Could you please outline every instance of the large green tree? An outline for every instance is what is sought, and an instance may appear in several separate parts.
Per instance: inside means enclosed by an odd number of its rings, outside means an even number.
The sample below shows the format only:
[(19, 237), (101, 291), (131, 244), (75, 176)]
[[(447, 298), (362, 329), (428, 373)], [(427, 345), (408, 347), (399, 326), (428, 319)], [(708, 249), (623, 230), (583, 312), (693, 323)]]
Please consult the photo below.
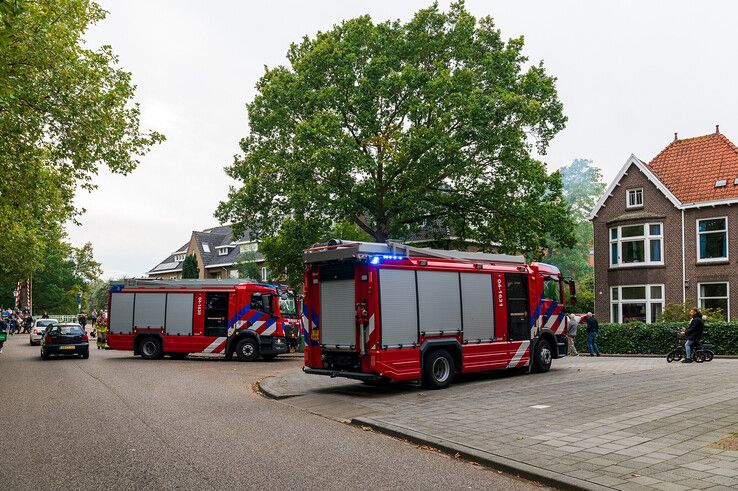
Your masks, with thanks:
[(194, 254), (189, 254), (191, 255), (187, 255), (182, 265), (182, 279), (199, 279), (199, 269), (198, 265), (197, 260)]
[(76, 189), (94, 189), (94, 178), (101, 165), (114, 172), (125, 174), (137, 167), (139, 157), (164, 138), (159, 133), (142, 131), (139, 124), (140, 109), (133, 101), (134, 91), (130, 73), (120, 68), (110, 46), (91, 49), (84, 47), (84, 33), (92, 25), (104, 19), (106, 12), (91, 0), (0, 0), (0, 176), (0, 277), (7, 281), (22, 277), (42, 267), (47, 246), (57, 241), (62, 223), (78, 214), (72, 203)]
[(573, 244), (572, 223), (558, 172), (549, 176), (544, 165), (530, 154), (534, 147), (543, 154), (553, 136), (564, 127), (565, 120), (555, 87), (555, 79), (546, 73), (541, 63), (531, 65), (523, 52), (523, 37), (504, 40), (490, 17), (475, 19), (459, 1), (444, 13), (435, 5), (420, 11), (407, 23), (391, 22), (374, 23), (368, 16), (351, 19), (292, 45), (287, 54), (289, 65), (268, 69), (257, 85), (257, 96), (248, 105), (250, 132), (241, 142), (242, 153), (225, 171), (243, 185), (232, 188), (215, 213), (219, 219), (262, 231), (265, 237), (287, 237), (300, 245), (291, 251), (293, 259), (318, 233), (330, 230), (336, 223), (350, 222), (377, 241), (405, 237), (429, 223), (440, 224), (455, 238), (476, 240), (484, 250), (495, 244), (504, 251), (521, 252), (538, 258), (551, 244)]

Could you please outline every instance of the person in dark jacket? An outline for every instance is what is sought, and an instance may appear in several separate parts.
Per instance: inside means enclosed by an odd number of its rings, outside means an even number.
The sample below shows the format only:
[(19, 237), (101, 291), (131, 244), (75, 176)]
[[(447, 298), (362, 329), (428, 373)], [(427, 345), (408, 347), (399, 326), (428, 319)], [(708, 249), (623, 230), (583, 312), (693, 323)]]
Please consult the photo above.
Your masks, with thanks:
[(690, 363), (693, 361), (692, 356), (693, 358), (692, 346), (698, 344), (703, 334), (704, 328), (704, 323), (701, 312), (694, 307), (690, 312), (692, 318), (688, 328), (683, 332), (686, 338), (685, 347), (686, 354), (685, 359), (681, 362), (686, 363)]
[(587, 312), (587, 344), (590, 356), (600, 356), (600, 352), (596, 340), (596, 338), (599, 332), (599, 324), (597, 319), (592, 312)]

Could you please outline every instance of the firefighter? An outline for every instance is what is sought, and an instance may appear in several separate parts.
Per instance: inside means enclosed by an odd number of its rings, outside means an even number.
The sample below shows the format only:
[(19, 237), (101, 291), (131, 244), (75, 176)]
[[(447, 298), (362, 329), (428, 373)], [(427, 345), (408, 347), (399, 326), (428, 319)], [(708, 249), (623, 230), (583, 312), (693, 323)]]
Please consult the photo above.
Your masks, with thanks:
[(106, 340), (107, 342), (107, 327), (106, 322), (103, 316), (99, 316), (95, 325), (95, 330), (97, 334), (96, 339), (96, 345), (98, 349), (106, 349), (107, 347)]

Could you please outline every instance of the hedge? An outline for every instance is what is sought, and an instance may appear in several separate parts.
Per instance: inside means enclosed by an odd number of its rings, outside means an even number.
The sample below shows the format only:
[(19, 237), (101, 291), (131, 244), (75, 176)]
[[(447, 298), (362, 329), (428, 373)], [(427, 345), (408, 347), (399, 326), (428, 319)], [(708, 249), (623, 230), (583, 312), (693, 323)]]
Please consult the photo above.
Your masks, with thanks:
[[(676, 331), (686, 327), (686, 323), (669, 323), (647, 324), (637, 322), (625, 324), (600, 324), (597, 343), (602, 353), (623, 354), (667, 354), (676, 342)], [(706, 322), (702, 342), (714, 345), (716, 355), (738, 355), (738, 322)], [(587, 353), (586, 340), (586, 325), (579, 325), (574, 345), (580, 353)]]

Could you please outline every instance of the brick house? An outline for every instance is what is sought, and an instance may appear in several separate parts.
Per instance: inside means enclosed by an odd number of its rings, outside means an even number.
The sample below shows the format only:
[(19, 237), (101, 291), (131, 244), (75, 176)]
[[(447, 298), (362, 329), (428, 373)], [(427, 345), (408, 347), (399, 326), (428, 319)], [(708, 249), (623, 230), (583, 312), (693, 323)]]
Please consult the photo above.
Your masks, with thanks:
[(234, 237), (230, 226), (221, 226), (199, 231), (193, 231), (188, 241), (147, 272), (147, 276), (151, 278), (172, 279), (182, 279), (182, 264), (187, 255), (195, 255), (199, 270), (199, 279), (216, 278), (239, 278), (239, 273), (236, 267), (236, 263), (242, 253), (250, 252), (254, 253), (254, 259), (261, 273), (260, 280), (266, 281), (269, 273), (264, 265), (264, 257), (258, 250), (258, 241), (251, 238), (248, 231), (244, 233), (242, 237)]
[(675, 139), (648, 164), (632, 155), (628, 159), (596, 205), (590, 217), (594, 230), (595, 307), (601, 321), (620, 322), (639, 320), (650, 323), (656, 321), (665, 305), (677, 303), (722, 309), (730, 320), (738, 316), (738, 273), (738, 152), (738, 148), (716, 128), (715, 133), (692, 138)]

